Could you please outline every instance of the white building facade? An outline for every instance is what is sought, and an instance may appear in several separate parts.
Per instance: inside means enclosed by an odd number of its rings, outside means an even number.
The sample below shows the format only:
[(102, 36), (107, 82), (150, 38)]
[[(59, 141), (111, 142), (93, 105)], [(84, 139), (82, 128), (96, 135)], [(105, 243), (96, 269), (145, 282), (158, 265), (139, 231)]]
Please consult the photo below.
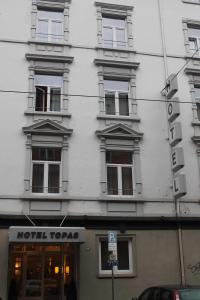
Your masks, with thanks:
[(20, 5), (10, 0), (2, 0), (0, 11), (0, 51), (1, 55), (0, 82), (1, 113), (0, 182), (0, 295), (2, 300), (11, 299), (13, 290), (19, 300), (57, 300), (70, 299), (70, 293), (77, 294), (77, 300), (111, 298), (111, 271), (108, 261), (108, 231), (117, 231), (118, 265), (114, 267), (116, 300), (131, 299), (149, 285), (175, 283), (198, 284), (200, 273), (199, 269), (200, 255), (198, 251), (200, 243), (200, 44), (200, 0), (123, 0), (104, 0), (100, 2), (92, 0), (21, 0)]

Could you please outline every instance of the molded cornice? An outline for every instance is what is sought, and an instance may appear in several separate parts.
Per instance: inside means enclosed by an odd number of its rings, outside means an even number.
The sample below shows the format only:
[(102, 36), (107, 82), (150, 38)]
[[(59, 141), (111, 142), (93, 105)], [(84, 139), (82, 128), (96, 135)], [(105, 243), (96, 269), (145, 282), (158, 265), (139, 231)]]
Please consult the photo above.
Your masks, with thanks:
[(72, 63), (74, 58), (75, 57), (67, 56), (60, 56), (52, 55), (48, 55), (34, 54), (29, 53), (25, 54), (25, 56), (28, 61), (38, 61), (53, 62), (68, 63)]
[(95, 65), (99, 66), (114, 67), (123, 68), (136, 69), (138, 68), (140, 63), (135, 62), (131, 62), (127, 61), (128, 62), (123, 61), (111, 60), (99, 59), (95, 59), (94, 61)]
[(64, 136), (69, 136), (72, 134), (73, 130), (62, 126), (55, 122), (51, 120), (47, 119), (48, 120), (44, 120), (32, 125), (25, 127), (22, 128), (24, 133), (34, 135), (32, 134), (43, 135), (54, 135), (59, 136), (57, 135)]
[(105, 8), (113, 9), (126, 10), (133, 10), (133, 6), (121, 5), (122, 4), (118, 5), (120, 4), (114, 4), (99, 2), (95, 2), (95, 5), (98, 6)]
[(101, 137), (113, 139), (124, 139), (137, 140), (141, 140), (143, 136), (143, 133), (138, 132), (121, 123), (119, 123), (102, 130), (98, 130), (95, 132), (97, 136), (101, 138)]

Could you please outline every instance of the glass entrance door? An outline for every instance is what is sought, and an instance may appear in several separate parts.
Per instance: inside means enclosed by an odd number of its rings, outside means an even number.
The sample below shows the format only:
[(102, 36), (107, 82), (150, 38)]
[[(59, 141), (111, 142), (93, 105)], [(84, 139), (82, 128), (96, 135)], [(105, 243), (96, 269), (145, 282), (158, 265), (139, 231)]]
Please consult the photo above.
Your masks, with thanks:
[(75, 262), (76, 252), (76, 248), (73, 244), (57, 245), (29, 245), (15, 244), (10, 246), (10, 255), (11, 259), (10, 264), (10, 271), (9, 278), (10, 284), (9, 293), (12, 293), (13, 285), (14, 285), (18, 300), (66, 300), (73, 287), (75, 294), (76, 292), (76, 287), (72, 286), (72, 282), (76, 284), (75, 280), (76, 276), (76, 266)]

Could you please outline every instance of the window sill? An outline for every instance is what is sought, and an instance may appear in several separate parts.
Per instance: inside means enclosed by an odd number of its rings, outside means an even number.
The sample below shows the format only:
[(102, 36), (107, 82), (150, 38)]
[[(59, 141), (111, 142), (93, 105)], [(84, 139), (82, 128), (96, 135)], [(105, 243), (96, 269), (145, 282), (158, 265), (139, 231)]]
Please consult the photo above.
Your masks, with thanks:
[(99, 201), (106, 202), (131, 202), (129, 203), (138, 202), (136, 201), (142, 202), (140, 201), (144, 199), (143, 198), (142, 195), (138, 195), (139, 194), (135, 195), (127, 196), (118, 195), (120, 196), (104, 195), (101, 197), (99, 197)]
[(128, 53), (132, 53), (136, 54), (136, 51), (128, 47), (126, 48), (117, 48), (107, 47), (100, 45), (102, 46), (98, 45), (100, 46), (96, 46), (96, 50), (101, 50), (112, 51), (121, 52)]
[(66, 46), (71, 47), (71, 44), (70, 44), (65, 41), (59, 42), (51, 41), (47, 41), (43, 40), (45, 41), (34, 39), (32, 39), (28, 41), (28, 44), (32, 44), (47, 45), (62, 46)]
[(46, 194), (42, 195), (44, 194), (39, 194), (37, 195), (30, 192), (31, 193), (27, 193), (22, 195), (21, 199), (26, 200), (33, 200), (38, 201), (45, 200), (52, 201), (50, 200), (54, 201), (55, 200), (60, 201), (64, 199), (67, 200), (66, 197), (66, 193), (62, 193), (57, 195)]
[(200, 121), (196, 120), (198, 121), (194, 121), (190, 124), (193, 126), (200, 126)]
[(200, 1), (199, 3), (194, 1), (184, 0), (182, 0), (183, 3), (192, 4), (200, 5)]
[(136, 122), (140, 122), (140, 118), (136, 116), (135, 117), (129, 116), (124, 116), (118, 115), (120, 116), (112, 115), (107, 115), (103, 114), (101, 115), (97, 115), (97, 119), (108, 120), (126, 121)]
[[(130, 273), (124, 273), (122, 274), (118, 273), (114, 273), (114, 278), (132, 278), (137, 276), (132, 272)], [(112, 277), (112, 273), (107, 274), (103, 273), (100, 273), (96, 276), (99, 278), (110, 278)]]
[(66, 117), (71, 118), (71, 114), (70, 113), (62, 112), (43, 112), (29, 111), (25, 111), (24, 113), (25, 115), (40, 116), (49, 116), (47, 117), (51, 116)]

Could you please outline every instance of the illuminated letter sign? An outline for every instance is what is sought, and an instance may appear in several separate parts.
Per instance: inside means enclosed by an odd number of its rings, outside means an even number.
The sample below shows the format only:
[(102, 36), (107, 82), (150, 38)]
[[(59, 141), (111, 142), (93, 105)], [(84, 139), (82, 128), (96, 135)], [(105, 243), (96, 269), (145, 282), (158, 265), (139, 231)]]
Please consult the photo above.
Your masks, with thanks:
[(180, 122), (176, 122), (172, 124), (169, 129), (169, 142), (171, 146), (174, 146), (178, 144), (182, 139), (182, 133), (181, 126)]

